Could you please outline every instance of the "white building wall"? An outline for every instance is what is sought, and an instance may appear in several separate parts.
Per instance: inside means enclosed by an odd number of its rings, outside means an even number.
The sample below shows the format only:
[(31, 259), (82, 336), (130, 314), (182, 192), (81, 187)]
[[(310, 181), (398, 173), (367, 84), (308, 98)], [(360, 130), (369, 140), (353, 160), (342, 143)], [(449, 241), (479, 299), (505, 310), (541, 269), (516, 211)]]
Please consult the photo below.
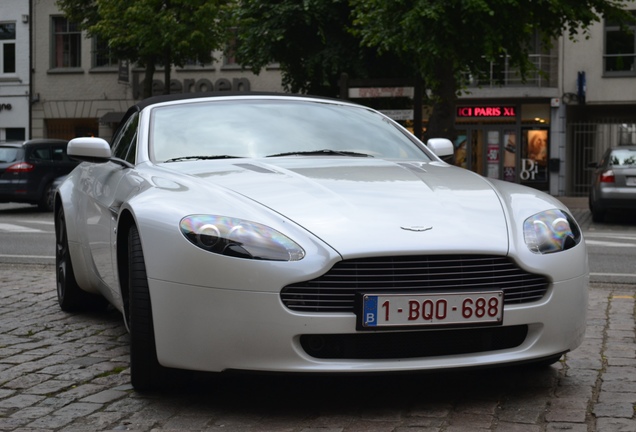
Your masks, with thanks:
[(9, 74), (0, 73), (0, 140), (5, 140), (5, 128), (23, 128), (25, 132), (25, 137), (29, 139), (29, 87), (30, 83), (29, 64), (29, 27), (30, 23), (29, 8), (29, 2), (25, 0), (0, 0), (0, 23), (16, 23), (16, 72)]
[[(589, 38), (582, 32), (573, 41), (564, 36), (560, 42), (562, 49), (561, 65), (563, 93), (577, 93), (577, 73), (581, 71), (585, 72), (586, 80), (586, 104), (592, 105), (605, 104), (615, 104), (636, 103), (636, 77), (617, 77), (604, 75), (604, 64), (603, 60), (604, 48), (604, 20), (596, 23), (589, 28)], [(636, 1), (630, 1), (626, 9), (636, 10)]]

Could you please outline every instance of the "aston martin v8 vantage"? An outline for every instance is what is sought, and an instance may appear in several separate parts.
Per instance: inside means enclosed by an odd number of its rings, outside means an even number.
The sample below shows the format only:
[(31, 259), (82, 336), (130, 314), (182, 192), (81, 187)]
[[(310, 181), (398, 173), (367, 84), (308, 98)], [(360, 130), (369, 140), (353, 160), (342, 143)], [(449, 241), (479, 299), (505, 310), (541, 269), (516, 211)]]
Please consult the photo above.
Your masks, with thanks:
[(160, 387), (166, 369), (219, 372), (232, 370), (319, 373), (397, 372), (492, 366), (516, 363), (552, 364), (581, 344), (585, 332), (588, 285), (587, 253), (580, 228), (564, 204), (551, 196), (517, 184), (489, 179), (443, 161), (454, 150), (450, 141), (436, 138), (424, 144), (400, 125), (375, 110), (344, 101), (294, 95), (245, 93), (196, 96), (162, 96), (141, 101), (128, 110), (110, 144), (99, 138), (76, 138), (69, 143), (68, 155), (83, 162), (60, 184), (55, 199), (57, 301), (68, 312), (111, 304), (121, 312), (131, 337), (131, 381), (137, 390)]

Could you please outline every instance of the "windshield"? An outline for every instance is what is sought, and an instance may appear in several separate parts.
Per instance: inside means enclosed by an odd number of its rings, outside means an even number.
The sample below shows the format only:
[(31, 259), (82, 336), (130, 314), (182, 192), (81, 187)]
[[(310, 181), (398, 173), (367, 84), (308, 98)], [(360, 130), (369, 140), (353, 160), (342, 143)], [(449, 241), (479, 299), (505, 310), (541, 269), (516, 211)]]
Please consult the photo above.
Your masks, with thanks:
[(298, 100), (243, 100), (237, 101), (197, 102), (155, 108), (151, 115), (150, 150), (151, 158), (157, 162), (236, 157), (250, 158), (308, 156), (357, 157), (373, 157), (390, 159), (431, 160), (408, 135), (382, 116), (365, 108)]
[(21, 150), (20, 148), (10, 147), (0, 147), (0, 163), (2, 163), (13, 162), (17, 160), (19, 155), (21, 154)]

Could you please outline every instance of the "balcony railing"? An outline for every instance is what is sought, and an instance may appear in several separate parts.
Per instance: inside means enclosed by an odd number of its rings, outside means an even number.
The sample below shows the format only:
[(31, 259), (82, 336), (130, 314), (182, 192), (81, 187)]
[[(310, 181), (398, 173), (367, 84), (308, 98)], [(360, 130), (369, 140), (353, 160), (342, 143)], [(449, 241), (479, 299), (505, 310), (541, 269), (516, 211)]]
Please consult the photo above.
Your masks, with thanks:
[(518, 68), (511, 67), (509, 64), (509, 56), (502, 57), (500, 61), (490, 62), (488, 69), (477, 75), (471, 75), (467, 81), (467, 87), (472, 88), (529, 87), (557, 87), (558, 56), (554, 55), (532, 54), (529, 58), (533, 66), (526, 71), (525, 81), (522, 77)]

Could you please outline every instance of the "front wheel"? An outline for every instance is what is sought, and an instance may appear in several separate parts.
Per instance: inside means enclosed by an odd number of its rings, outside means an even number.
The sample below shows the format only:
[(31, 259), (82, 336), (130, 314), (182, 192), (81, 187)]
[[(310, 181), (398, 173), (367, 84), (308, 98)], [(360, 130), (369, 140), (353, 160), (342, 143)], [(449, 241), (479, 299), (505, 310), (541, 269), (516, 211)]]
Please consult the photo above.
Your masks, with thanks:
[(161, 389), (166, 383), (168, 369), (161, 366), (158, 361), (156, 348), (152, 310), (144, 257), (139, 233), (136, 226), (132, 226), (128, 233), (128, 251), (129, 267), (128, 276), (129, 298), (129, 314), (128, 318), (131, 343), (130, 350), (131, 382), (134, 388), (140, 391)]
[(60, 206), (56, 213), (55, 222), (55, 231), (56, 245), (55, 260), (57, 293), (58, 301), (61, 309), (66, 312), (74, 312), (92, 309), (102, 309), (106, 307), (108, 303), (103, 297), (83, 291), (79, 286), (75, 278), (69, 247), (64, 209)]
[(600, 209), (596, 206), (592, 206), (591, 209), (592, 221), (596, 223), (600, 223), (604, 222), (606, 213), (606, 211)]

